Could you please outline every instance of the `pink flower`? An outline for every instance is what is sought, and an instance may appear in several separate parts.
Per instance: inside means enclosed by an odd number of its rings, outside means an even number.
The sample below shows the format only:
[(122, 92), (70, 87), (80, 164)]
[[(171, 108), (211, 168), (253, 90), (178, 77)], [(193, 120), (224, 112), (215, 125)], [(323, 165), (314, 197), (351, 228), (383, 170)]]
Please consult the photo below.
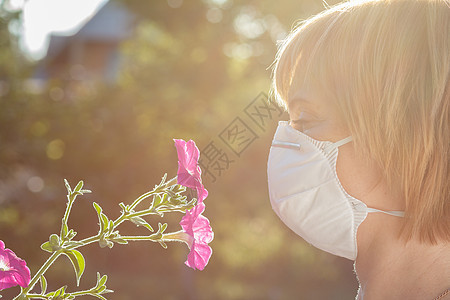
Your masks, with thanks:
[(204, 187), (202, 183), (201, 176), (201, 171), (200, 167), (198, 163), (200, 152), (193, 140), (190, 140), (187, 142), (181, 139), (174, 139), (176, 150), (177, 148), (178, 162), (177, 183), (186, 187), (197, 190), (197, 197), (198, 203), (202, 203), (204, 199), (208, 196), (208, 191)]
[(182, 219), (180, 223), (185, 233), (190, 237), (187, 242), (190, 249), (190, 252), (185, 263), (188, 266), (194, 269), (203, 270), (207, 264), (212, 254), (212, 249), (208, 245), (213, 239), (214, 235), (208, 219), (202, 215), (205, 209), (204, 203), (201, 203), (190, 210), (186, 211), (186, 215)]
[(201, 186), (200, 186), (196, 188), (198, 201), (197, 203), (203, 203), (203, 200), (208, 196), (208, 192), (204, 187), (202, 184)]
[(202, 215), (205, 209), (203, 201), (208, 195), (208, 191), (203, 186), (201, 178), (201, 170), (198, 164), (200, 153), (194, 141), (190, 140), (186, 142), (180, 139), (174, 139), (175, 144), (178, 156), (178, 162), (177, 183), (186, 187), (197, 190), (197, 205), (192, 209), (187, 211), (180, 223), (183, 230), (172, 234), (164, 235), (168, 239), (177, 239), (186, 242), (190, 248), (190, 252), (185, 263), (188, 266), (194, 269), (203, 270), (209, 261), (212, 254), (212, 248), (208, 245), (213, 239), (214, 235), (208, 219)]
[(14, 286), (19, 285), (22, 287), (27, 287), (31, 279), (30, 269), (26, 266), (26, 262), (16, 256), (14, 252), (9, 249), (5, 249), (5, 245), (3, 241), (0, 240), (0, 290), (6, 289)]

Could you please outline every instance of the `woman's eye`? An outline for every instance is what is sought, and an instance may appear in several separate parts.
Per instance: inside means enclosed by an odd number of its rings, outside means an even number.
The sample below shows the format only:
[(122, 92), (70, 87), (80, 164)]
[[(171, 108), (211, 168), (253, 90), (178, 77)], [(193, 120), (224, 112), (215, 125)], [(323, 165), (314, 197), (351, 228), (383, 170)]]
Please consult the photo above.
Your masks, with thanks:
[(293, 128), (302, 132), (312, 128), (313, 127), (318, 123), (322, 121), (321, 119), (316, 116), (313, 115), (305, 112), (301, 112), (298, 118), (293, 120), (291, 118), (290, 123)]
[(297, 119), (295, 120), (291, 120), (290, 123), (293, 128), (297, 130), (302, 132), (310, 128), (311, 126), (311, 122), (307, 120), (301, 119)]

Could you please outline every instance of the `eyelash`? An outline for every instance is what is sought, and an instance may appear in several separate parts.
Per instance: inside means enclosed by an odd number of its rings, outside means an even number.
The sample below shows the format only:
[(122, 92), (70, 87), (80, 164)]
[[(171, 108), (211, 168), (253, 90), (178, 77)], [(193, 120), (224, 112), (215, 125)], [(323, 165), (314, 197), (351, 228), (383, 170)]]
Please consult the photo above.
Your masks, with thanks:
[(306, 114), (306, 118), (305, 115), (294, 120), (291, 120), (291, 122), (294, 126), (293, 127), (301, 131), (304, 131), (309, 129), (312, 127), (317, 123), (322, 121), (314, 116), (310, 116), (307, 112)]
[(294, 128), (302, 132), (306, 130), (307, 128), (308, 123), (312, 123), (309, 121), (307, 121), (303, 119), (299, 119), (295, 120), (291, 120), (291, 122)]

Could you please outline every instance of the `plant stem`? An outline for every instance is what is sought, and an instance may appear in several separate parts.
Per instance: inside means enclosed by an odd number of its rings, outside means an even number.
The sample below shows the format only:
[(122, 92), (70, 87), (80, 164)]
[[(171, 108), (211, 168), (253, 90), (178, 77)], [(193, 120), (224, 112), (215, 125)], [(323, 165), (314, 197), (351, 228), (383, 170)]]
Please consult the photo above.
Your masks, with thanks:
[(28, 297), (26, 298), (33, 299), (49, 299), (46, 297), (41, 296), (43, 295), (38, 294), (27, 294)]
[(70, 246), (65, 249), (69, 250), (72, 250), (80, 247), (85, 246), (92, 243), (99, 241), (101, 234), (97, 234), (97, 235), (87, 238), (84, 239), (79, 241), (80, 244), (78, 245)]
[(40, 278), (48, 269), (53, 263), (62, 253), (62, 252), (63, 251), (59, 250), (52, 253), (52, 254), (34, 276), (31, 280), (28, 286), (17, 296), (13, 299), (18, 299), (19, 296), (23, 295), (27, 295), (27, 294), (34, 286)]
[(161, 193), (163, 189), (173, 185), (176, 183), (177, 177), (178, 176), (173, 177), (173, 178), (166, 182), (162, 185), (156, 187), (151, 191), (144, 194), (139, 197), (131, 204), (130, 208), (133, 209), (143, 200), (152, 194), (154, 194)]
[[(149, 196), (157, 194), (163, 192), (163, 189), (173, 185), (176, 183), (177, 177), (178, 176), (175, 176), (161, 186), (156, 186), (153, 190), (146, 193), (145, 193), (136, 199), (130, 206), (130, 210), (134, 210), (135, 207), (143, 200), (149, 197)], [(121, 216), (117, 218), (114, 222), (114, 228), (115, 228), (128, 218), (130, 215), (127, 216), (123, 214)], [(148, 209), (143, 211), (138, 214), (133, 214), (130, 216), (139, 216), (144, 215), (151, 212), (151, 211), (152, 210)], [(141, 213), (144, 212), (146, 213)]]
[(156, 239), (152, 238), (149, 236), (122, 236), (121, 238), (128, 241), (139, 241), (146, 240), (153, 241), (157, 241)]
[[(79, 244), (71, 246), (55, 251), (51, 255), (32, 278), (28, 286), (22, 290), (20, 294), (13, 299), (20, 299), (34, 297), (38, 297), (41, 299), (45, 299), (36, 294), (28, 294), (28, 292), (32, 290), (42, 275), (44, 275), (49, 268), (63, 252), (63, 250), (71, 250), (99, 241), (102, 235), (102, 231), (96, 235), (79, 241)], [(176, 184), (177, 176), (164, 183), (157, 186), (151, 191), (144, 194), (137, 198), (130, 206), (130, 212), (143, 200), (154, 194), (158, 194), (163, 192), (165, 188)], [(155, 212), (151, 208), (130, 214), (126, 216), (124, 213), (113, 222), (113, 230), (117, 227), (124, 221), (130, 217), (141, 216), (150, 214)], [(76, 195), (70, 195), (68, 198), (68, 203), (62, 221), (61, 234), (61, 238), (63, 238), (63, 231), (64, 225), (67, 225), (68, 220)], [(152, 238), (149, 236), (123, 236), (122, 239), (131, 241), (148, 240), (155, 242), (161, 239)], [(90, 291), (80, 291), (71, 294), (76, 296), (83, 295)]]
[(69, 198), (69, 199), (66, 209), (63, 219), (63, 224), (67, 224), (69, 216), (72, 206), (74, 202), (74, 197), (72, 196), (67, 197)]
[(71, 196), (68, 196), (68, 200), (69, 200), (67, 204), (63, 219), (62, 220), (60, 235), (60, 238), (63, 239), (64, 237), (64, 229), (65, 227), (68, 228), (67, 225), (68, 219), (74, 202), (75, 198), (73, 195), (69, 195)]

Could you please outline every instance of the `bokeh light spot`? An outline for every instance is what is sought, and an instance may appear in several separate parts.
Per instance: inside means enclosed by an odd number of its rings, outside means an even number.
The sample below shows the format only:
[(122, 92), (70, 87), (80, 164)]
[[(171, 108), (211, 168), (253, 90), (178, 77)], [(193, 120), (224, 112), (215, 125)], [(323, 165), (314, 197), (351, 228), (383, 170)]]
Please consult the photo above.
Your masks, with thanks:
[(254, 39), (260, 37), (266, 30), (267, 26), (263, 18), (257, 18), (258, 13), (254, 7), (248, 6), (235, 18), (234, 23), (234, 28), (237, 33), (249, 39)]
[(55, 139), (48, 143), (46, 153), (48, 158), (52, 159), (53, 160), (57, 160), (63, 157), (65, 148), (65, 143), (60, 139)]
[(211, 8), (207, 10), (206, 16), (207, 20), (211, 23), (218, 23), (222, 20), (223, 16), (222, 11), (220, 8)]
[(50, 98), (55, 101), (61, 101), (64, 97), (64, 92), (62, 88), (58, 87), (54, 87), (50, 89), (49, 94)]
[(253, 49), (251, 45), (247, 43), (227, 43), (226, 45), (225, 43), (223, 50), (225, 55), (232, 58), (244, 60), (249, 58), (249, 57), (253, 56)]
[(10, 225), (11, 226), (17, 225), (17, 224), (19, 221), (19, 213), (17, 209), (18, 208), (10, 207), (5, 207), (0, 210), (0, 224), (2, 224), (2, 226)]
[(37, 176), (34, 176), (27, 180), (27, 186), (30, 191), (36, 193), (42, 191), (44, 187), (44, 181), (41, 177)]
[(183, 0), (169, 0), (167, 1), (169, 6), (172, 8), (178, 8), (182, 6), (183, 2)]
[(36, 137), (41, 137), (45, 135), (48, 132), (49, 126), (48, 124), (42, 121), (37, 121), (31, 125), (30, 130), (31, 134)]

